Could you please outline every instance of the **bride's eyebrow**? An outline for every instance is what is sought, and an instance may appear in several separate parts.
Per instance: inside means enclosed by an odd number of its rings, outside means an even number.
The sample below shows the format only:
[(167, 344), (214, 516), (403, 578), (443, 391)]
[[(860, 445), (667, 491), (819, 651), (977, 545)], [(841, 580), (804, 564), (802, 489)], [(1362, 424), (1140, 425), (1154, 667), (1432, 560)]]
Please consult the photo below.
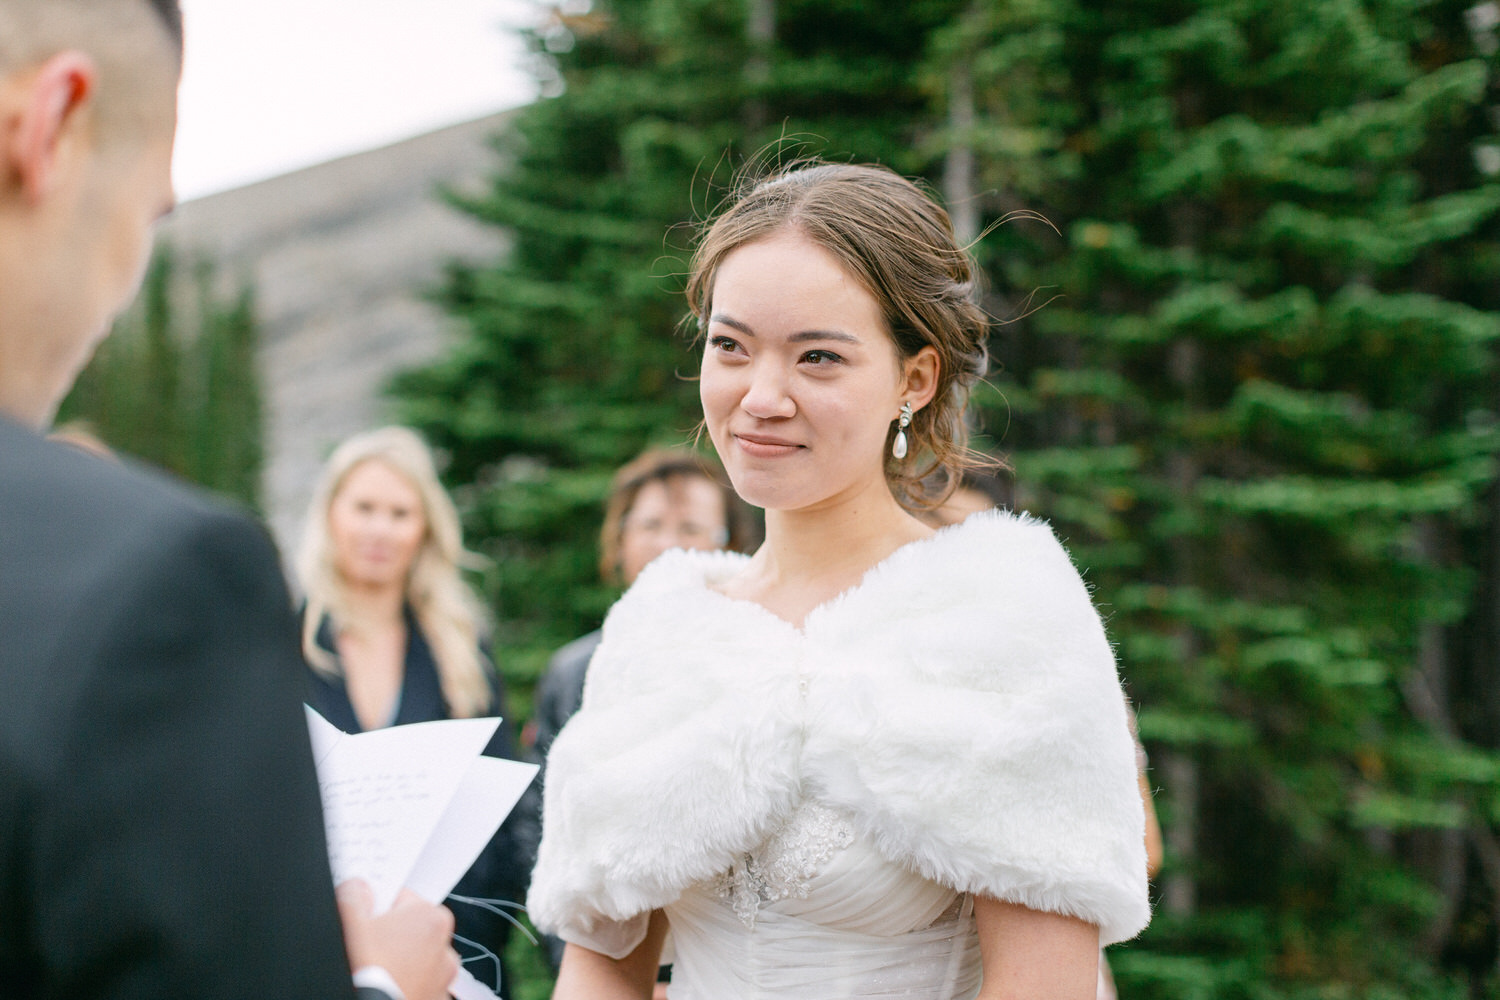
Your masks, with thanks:
[[(831, 341), (855, 344), (861, 343), (861, 339), (853, 334), (838, 330), (808, 330), (792, 334), (788, 339), (788, 343), (801, 343), (821, 341)], [(754, 338), (756, 334), (749, 325), (724, 314), (715, 313), (710, 316), (709, 322), (728, 326), (746, 336)]]
[(861, 342), (857, 336), (843, 331), (835, 330), (810, 330), (794, 334), (787, 339), (792, 343), (802, 343), (812, 341), (832, 341), (856, 344)]
[(754, 332), (748, 325), (723, 314), (711, 314), (709, 321), (711, 324), (716, 323), (728, 326), (748, 336), (755, 336)]

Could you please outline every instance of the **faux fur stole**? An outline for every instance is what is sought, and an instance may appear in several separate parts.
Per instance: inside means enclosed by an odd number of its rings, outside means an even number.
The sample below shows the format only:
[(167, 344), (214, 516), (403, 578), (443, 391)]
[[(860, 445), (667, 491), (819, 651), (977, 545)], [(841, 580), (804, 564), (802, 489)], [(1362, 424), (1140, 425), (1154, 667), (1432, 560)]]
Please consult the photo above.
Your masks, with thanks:
[(611, 611), (589, 672), (582, 709), (555, 740), (548, 762), (543, 839), (528, 901), (533, 919), (545, 929), (588, 935), (603, 921), (621, 921), (670, 903), (687, 887), (719, 874), (778, 828), (804, 796), (843, 810), (883, 856), (943, 885), (1085, 919), (1100, 926), (1104, 944), (1133, 937), (1149, 921), (1143, 820), (1132, 739), (1110, 645), (1082, 580), (1048, 526), (1027, 516), (985, 513), (893, 553), (852, 589), (810, 613), (800, 631), (756, 604), (727, 597), (713, 588), (743, 566), (743, 555), (672, 552), (653, 563)]

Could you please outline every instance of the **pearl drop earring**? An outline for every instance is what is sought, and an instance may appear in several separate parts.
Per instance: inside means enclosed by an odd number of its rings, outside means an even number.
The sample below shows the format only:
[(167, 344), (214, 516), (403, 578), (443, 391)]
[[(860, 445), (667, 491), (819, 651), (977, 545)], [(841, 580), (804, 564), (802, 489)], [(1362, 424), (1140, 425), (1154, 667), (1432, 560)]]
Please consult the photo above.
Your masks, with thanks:
[(913, 417), (912, 405), (908, 402), (902, 404), (898, 422), (898, 430), (892, 444), (892, 454), (895, 459), (902, 460), (908, 455), (908, 444), (905, 430), (911, 424)]

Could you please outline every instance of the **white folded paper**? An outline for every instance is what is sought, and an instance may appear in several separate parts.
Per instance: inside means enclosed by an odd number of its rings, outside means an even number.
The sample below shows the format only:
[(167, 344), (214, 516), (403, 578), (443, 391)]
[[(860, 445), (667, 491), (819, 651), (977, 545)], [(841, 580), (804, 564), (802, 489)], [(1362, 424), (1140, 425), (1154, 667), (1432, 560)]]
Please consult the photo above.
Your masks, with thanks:
[[(363, 878), (373, 890), (376, 914), (388, 909), (404, 886), (432, 903), (441, 903), (486, 845), (537, 773), (537, 765), (480, 756), (501, 721), (497, 718), (448, 720), (389, 727), (358, 734), (344, 734), (309, 707), (308, 723), (322, 797), (331, 868), (336, 885), (350, 878)], [(452, 994), (462, 999), (493, 996), (463, 970)]]

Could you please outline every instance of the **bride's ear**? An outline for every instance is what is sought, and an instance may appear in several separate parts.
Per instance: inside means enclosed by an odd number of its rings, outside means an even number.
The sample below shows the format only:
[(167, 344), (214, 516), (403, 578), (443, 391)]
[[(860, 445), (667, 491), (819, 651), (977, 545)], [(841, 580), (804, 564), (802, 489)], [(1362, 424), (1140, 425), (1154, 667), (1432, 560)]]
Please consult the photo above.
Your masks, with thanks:
[(903, 361), (903, 374), (900, 398), (910, 403), (914, 410), (919, 410), (929, 404), (936, 393), (941, 364), (937, 350), (928, 344), (911, 357)]

